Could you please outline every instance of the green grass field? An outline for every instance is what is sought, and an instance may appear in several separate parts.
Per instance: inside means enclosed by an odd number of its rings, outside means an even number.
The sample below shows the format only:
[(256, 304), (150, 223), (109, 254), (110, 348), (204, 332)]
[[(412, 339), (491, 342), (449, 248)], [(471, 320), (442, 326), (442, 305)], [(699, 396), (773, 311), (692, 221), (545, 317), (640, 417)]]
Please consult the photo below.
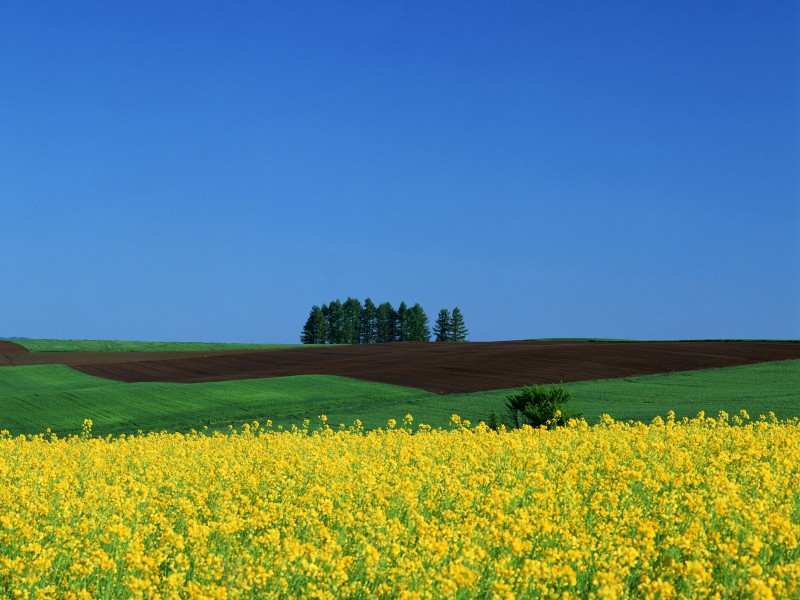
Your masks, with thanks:
[(772, 411), (780, 418), (800, 417), (800, 359), (735, 367), (689, 371), (625, 378), (573, 383), (565, 385), (572, 393), (574, 400), (572, 408), (584, 413), (588, 421), (597, 417), (598, 411), (605, 412), (620, 420), (634, 420), (649, 421), (657, 414), (663, 415), (672, 408), (678, 417), (692, 417), (705, 410), (707, 416), (715, 416), (721, 409), (731, 414), (745, 408), (753, 418)]
[(20, 345), (33, 352), (78, 351), (95, 351), (104, 352), (187, 351), (240, 350), (259, 350), (282, 349), (297, 347), (308, 347), (308, 345), (298, 344), (251, 344), (204, 342), (156, 342), (105, 340), (67, 340), (15, 338), (9, 340)]
[[(493, 412), (503, 415), (507, 390), (442, 396), (414, 389), (330, 376), (302, 376), (195, 384), (143, 383), (128, 384), (90, 376), (61, 365), (0, 367), (0, 429), (7, 429), (13, 434), (43, 433), (48, 427), (59, 434), (79, 433), (84, 418), (92, 419), (97, 434), (160, 430), (219, 429), (245, 421), (270, 419), (278, 426), (300, 425), (307, 417), (315, 423), (318, 415), (325, 414), (332, 425), (351, 424), (359, 418), (367, 429), (385, 426), (389, 418), (401, 420), (406, 413), (413, 414), (415, 422), (446, 427), (453, 412), (476, 423)], [(722, 409), (733, 414), (744, 408), (753, 417), (773, 411), (780, 418), (800, 416), (800, 361), (784, 361), (757, 365), (567, 384), (574, 397), (569, 407), (582, 413), (591, 424), (604, 412), (619, 420), (649, 420), (672, 409), (678, 417), (694, 416), (701, 410), (712, 416)]]

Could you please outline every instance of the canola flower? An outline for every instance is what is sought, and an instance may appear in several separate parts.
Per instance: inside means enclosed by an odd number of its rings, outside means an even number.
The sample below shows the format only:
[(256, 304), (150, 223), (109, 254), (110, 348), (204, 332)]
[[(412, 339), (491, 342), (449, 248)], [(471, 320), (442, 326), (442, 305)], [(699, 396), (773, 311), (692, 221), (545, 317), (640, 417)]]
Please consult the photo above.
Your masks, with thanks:
[(333, 431), (323, 417), (318, 429), (277, 430), (254, 423), (227, 435), (165, 433), (95, 438), (87, 421), (83, 436), (0, 436), (0, 597), (32, 598), (800, 598), (800, 421), (749, 420), (745, 412), (730, 419), (723, 412), (717, 418), (657, 419), (648, 425), (605, 418), (595, 427), (574, 420), (565, 428), (492, 432), (483, 424), (474, 427), (455, 416), (449, 431), (413, 425), (411, 416), (382, 430), (365, 432), (358, 425)]

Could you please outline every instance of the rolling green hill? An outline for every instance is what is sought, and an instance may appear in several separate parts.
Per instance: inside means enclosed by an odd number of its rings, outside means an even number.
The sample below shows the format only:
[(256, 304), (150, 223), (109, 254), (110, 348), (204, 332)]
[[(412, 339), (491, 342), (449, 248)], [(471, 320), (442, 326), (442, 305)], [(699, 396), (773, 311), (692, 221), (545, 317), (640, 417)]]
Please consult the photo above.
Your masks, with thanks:
[[(445, 395), (439, 395), (411, 388), (359, 381), (341, 377), (315, 375), (193, 384), (151, 383), (124, 383), (93, 377), (61, 365), (0, 367), (0, 427), (15, 435), (40, 433), (49, 428), (61, 435), (79, 432), (84, 418), (91, 418), (97, 434), (161, 430), (215, 429), (226, 429), (228, 424), (270, 419), (278, 426), (300, 425), (306, 417), (314, 423), (320, 414), (328, 415), (330, 425), (351, 424), (358, 418), (368, 428), (384, 427), (389, 418), (400, 420), (409, 412), (417, 422), (445, 428), (452, 413), (475, 422), (493, 412), (504, 413), (504, 400), (511, 390)], [(672, 409), (679, 416), (694, 416), (701, 410), (712, 416), (722, 409), (733, 414), (744, 408), (754, 417), (773, 411), (780, 418), (800, 416), (800, 361), (784, 361), (757, 365), (565, 384), (574, 396), (570, 408), (581, 412), (590, 423), (606, 412), (617, 419), (647, 421)]]

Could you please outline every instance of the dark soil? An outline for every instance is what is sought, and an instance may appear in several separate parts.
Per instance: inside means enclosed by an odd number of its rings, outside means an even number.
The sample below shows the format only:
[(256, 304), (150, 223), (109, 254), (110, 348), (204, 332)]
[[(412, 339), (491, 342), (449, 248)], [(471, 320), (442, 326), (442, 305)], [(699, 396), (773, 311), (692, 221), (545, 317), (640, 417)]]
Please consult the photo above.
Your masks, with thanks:
[(29, 352), (26, 348), (13, 342), (0, 340), (0, 353), (14, 353), (16, 354)]
[(18, 364), (19, 355), (30, 352), (24, 347), (12, 342), (0, 340), (0, 366), (7, 365), (14, 365)]
[(509, 388), (532, 384), (546, 384), (731, 366), (800, 358), (800, 342), (737, 342), (731, 341), (639, 342), (513, 341), (508, 342), (450, 343), (403, 343), (301, 348), (283, 350), (204, 352), (144, 352), (126, 353), (79, 352), (27, 353), (16, 358), (16, 365), (59, 363), (66, 364), (89, 374), (127, 382), (154, 381), (189, 383), (311, 374), (328, 374), (417, 388), (443, 394)]

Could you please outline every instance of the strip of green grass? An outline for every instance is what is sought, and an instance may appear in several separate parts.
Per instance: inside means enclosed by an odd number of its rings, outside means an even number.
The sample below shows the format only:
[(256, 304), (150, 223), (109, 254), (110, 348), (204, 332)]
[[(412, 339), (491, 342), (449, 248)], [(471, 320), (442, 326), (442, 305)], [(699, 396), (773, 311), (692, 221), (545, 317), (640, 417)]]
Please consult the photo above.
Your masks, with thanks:
[(411, 406), (428, 397), (436, 398), (435, 394), (414, 389), (330, 376), (301, 376), (192, 384), (156, 383), (123, 383), (90, 376), (61, 365), (0, 367), (0, 429), (8, 429), (12, 434), (44, 432), (48, 427), (60, 434), (78, 433), (84, 418), (92, 418), (95, 432), (100, 434), (160, 430), (187, 430), (208, 425), (212, 428), (227, 428), (227, 424), (257, 419), (263, 422), (269, 419), (284, 426), (300, 425), (305, 418), (317, 419), (318, 415), (329, 414), (331, 424), (337, 418), (348, 425), (360, 418), (367, 428), (386, 425), (385, 415), (395, 416), (400, 407)]
[(308, 345), (298, 344), (253, 344), (231, 343), (201, 342), (156, 342), (109, 340), (65, 340), (16, 338), (11, 340), (32, 352), (85, 351), (112, 352), (177, 351), (251, 350), (249, 349), (260, 350), (283, 349), (298, 347), (308, 347)]
[(772, 411), (780, 418), (800, 417), (800, 359), (735, 367), (678, 372), (646, 376), (572, 383), (566, 385), (573, 395), (572, 409), (583, 412), (588, 421), (594, 420), (604, 412), (619, 420), (631, 420), (649, 421), (656, 415), (664, 415), (669, 410), (674, 410), (677, 417), (695, 417), (699, 411), (705, 411), (708, 416), (716, 416), (721, 409), (733, 415), (743, 408), (754, 418)]
[[(318, 415), (325, 414), (334, 428), (340, 423), (349, 425), (359, 418), (366, 428), (384, 427), (390, 418), (401, 420), (405, 414), (412, 414), (416, 422), (445, 428), (454, 413), (475, 423), (495, 411), (502, 416), (508, 390), (442, 396), (415, 389), (361, 381), (340, 377), (315, 375), (195, 384), (145, 383), (127, 384), (86, 375), (62, 365), (0, 367), (0, 429), (8, 429), (13, 434), (40, 433), (49, 428), (62, 435), (79, 432), (84, 418), (92, 418), (96, 434), (144, 431), (201, 429), (204, 425), (225, 430), (230, 423), (270, 419), (278, 426), (300, 425), (306, 417), (316, 424)], [(591, 424), (604, 412), (618, 419), (648, 421), (673, 409), (678, 417), (695, 415), (702, 410), (714, 417), (721, 409), (733, 414), (744, 408), (754, 417), (773, 411), (781, 419), (800, 415), (800, 360), (746, 366), (567, 384), (574, 397), (569, 408), (581, 412)]]

